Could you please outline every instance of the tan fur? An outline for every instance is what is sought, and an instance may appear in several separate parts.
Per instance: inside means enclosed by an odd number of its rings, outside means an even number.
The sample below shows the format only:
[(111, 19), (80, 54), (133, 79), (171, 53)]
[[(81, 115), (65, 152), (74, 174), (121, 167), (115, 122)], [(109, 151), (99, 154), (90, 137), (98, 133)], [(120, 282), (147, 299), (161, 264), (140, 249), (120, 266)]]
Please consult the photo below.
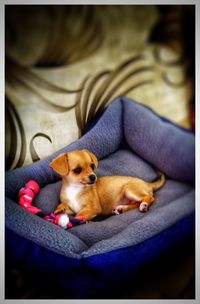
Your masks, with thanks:
[[(153, 183), (149, 183), (135, 177), (123, 176), (105, 176), (97, 179), (93, 169), (98, 166), (98, 161), (95, 155), (88, 150), (84, 149), (85, 150), (77, 150), (62, 154), (57, 157), (50, 163), (50, 167), (62, 177), (62, 184), (60, 196), (60, 203), (56, 208), (55, 213), (64, 212), (70, 214), (76, 214), (77, 217), (82, 217), (89, 221), (97, 215), (110, 215), (113, 213), (118, 214), (138, 207), (141, 212), (146, 212), (154, 200), (153, 192), (162, 187), (165, 181), (165, 175), (161, 174), (161, 179)], [(76, 170), (81, 171), (82, 172), (76, 172)]]

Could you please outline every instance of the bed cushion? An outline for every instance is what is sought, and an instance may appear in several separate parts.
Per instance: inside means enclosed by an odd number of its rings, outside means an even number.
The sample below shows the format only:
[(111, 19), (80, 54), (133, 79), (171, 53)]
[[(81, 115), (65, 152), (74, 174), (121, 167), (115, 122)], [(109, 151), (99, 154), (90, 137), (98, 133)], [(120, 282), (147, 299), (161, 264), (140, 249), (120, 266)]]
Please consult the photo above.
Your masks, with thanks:
[[(149, 109), (122, 96), (113, 101), (93, 124), (91, 129), (77, 141), (45, 159), (23, 168), (17, 169), (6, 173), (6, 241), (6, 249), (14, 259), (24, 264), (29, 268), (44, 270), (43, 275), (49, 279), (53, 277), (55, 273), (61, 273), (58, 280), (62, 286), (74, 291), (77, 297), (83, 296), (87, 284), (91, 284), (97, 288), (104, 289), (109, 282), (102, 283), (102, 278), (112, 274), (114, 282), (119, 282), (131, 272), (135, 271), (146, 259), (153, 259), (163, 251), (178, 240), (183, 239), (194, 232), (195, 188), (195, 141), (194, 134), (177, 126), (157, 115)], [(105, 175), (129, 175), (136, 176), (152, 182), (156, 177), (156, 168), (165, 173), (167, 179), (165, 186), (155, 193), (155, 202), (147, 213), (140, 213), (137, 209), (117, 216), (114, 215), (106, 218), (98, 218), (88, 223), (65, 230), (34, 215), (28, 213), (17, 204), (17, 193), (27, 180), (34, 179), (39, 183), (41, 190), (33, 203), (47, 213), (53, 211), (58, 202), (61, 183), (60, 178), (48, 165), (53, 158), (60, 153), (82, 148), (86, 148), (94, 152), (99, 160), (99, 166), (96, 171), (98, 176)], [(66, 278), (66, 273), (70, 271), (70, 282)], [(153, 251), (147, 258), (149, 247)]]

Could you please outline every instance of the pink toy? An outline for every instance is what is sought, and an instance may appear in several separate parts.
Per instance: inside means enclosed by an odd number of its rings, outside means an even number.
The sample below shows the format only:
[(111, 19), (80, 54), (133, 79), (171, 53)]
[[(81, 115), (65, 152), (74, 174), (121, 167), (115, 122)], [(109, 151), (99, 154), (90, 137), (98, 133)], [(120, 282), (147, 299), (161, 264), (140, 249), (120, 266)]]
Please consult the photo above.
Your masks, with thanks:
[(65, 229), (73, 227), (72, 223), (71, 223), (68, 215), (66, 214), (61, 214), (63, 213), (55, 215), (56, 214), (52, 213), (51, 214), (44, 217), (44, 219), (53, 223)]
[(39, 192), (40, 188), (38, 184), (33, 180), (31, 180), (25, 184), (25, 187), (21, 188), (18, 194), (19, 200), (19, 204), (20, 206), (28, 211), (33, 214), (37, 214), (37, 213), (42, 211), (42, 210), (36, 207), (32, 206), (32, 203), (34, 199), (36, 194)]
[(36, 181), (32, 180), (31, 180), (25, 184), (25, 186), (20, 189), (18, 195), (19, 201), (19, 205), (26, 210), (31, 213), (39, 216), (46, 220), (55, 224), (65, 229), (67, 229), (80, 224), (85, 223), (85, 220), (82, 218), (76, 218), (63, 213), (57, 214), (52, 213), (49, 215), (45, 215), (42, 211), (42, 210), (32, 205), (34, 199), (36, 194), (39, 192), (40, 188)]

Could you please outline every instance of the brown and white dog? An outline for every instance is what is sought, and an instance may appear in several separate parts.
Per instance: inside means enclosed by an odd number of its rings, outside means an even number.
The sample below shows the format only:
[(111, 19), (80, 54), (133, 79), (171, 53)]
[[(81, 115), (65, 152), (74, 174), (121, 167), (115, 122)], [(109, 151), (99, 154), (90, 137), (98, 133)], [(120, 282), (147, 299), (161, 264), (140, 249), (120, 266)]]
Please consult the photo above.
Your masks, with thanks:
[(60, 203), (55, 210), (55, 213), (63, 212), (69, 214), (76, 214), (76, 218), (81, 218), (86, 220), (90, 220), (98, 215), (104, 215), (119, 214), (138, 207), (141, 212), (146, 212), (154, 201), (153, 192), (162, 187), (165, 182), (165, 178), (162, 173), (159, 180), (151, 183), (142, 180), (138, 178), (127, 176), (111, 176), (99, 177), (98, 179), (93, 170), (98, 167), (98, 161), (95, 155), (88, 150), (84, 149), (85, 150), (77, 150), (61, 154), (50, 162), (51, 168), (62, 177), (62, 184), (60, 196)]

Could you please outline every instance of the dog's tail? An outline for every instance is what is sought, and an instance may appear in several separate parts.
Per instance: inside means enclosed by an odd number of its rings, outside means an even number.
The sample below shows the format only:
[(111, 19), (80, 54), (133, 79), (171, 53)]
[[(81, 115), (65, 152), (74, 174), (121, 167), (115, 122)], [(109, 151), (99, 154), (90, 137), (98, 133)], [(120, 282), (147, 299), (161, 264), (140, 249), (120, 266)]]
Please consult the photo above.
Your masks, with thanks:
[(151, 183), (152, 187), (153, 187), (153, 191), (155, 191), (162, 187), (164, 185), (166, 178), (165, 180), (165, 175), (161, 172), (157, 170), (157, 172), (159, 175), (159, 180), (156, 181)]

